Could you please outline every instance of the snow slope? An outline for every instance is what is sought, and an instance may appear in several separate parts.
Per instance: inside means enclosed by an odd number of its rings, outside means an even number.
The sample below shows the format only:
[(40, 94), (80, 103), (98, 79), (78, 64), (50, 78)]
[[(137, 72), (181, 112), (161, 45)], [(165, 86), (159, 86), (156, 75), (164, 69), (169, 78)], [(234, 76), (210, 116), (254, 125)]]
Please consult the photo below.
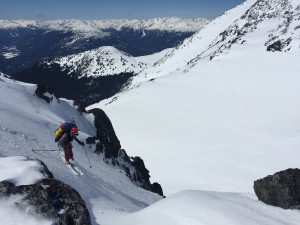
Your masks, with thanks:
[[(0, 157), (13, 156), (23, 156), (40, 159), (46, 164), (55, 177), (74, 187), (80, 194), (85, 201), (90, 212), (93, 224), (100, 224), (102, 220), (112, 212), (116, 214), (137, 211), (161, 199), (161, 197), (137, 187), (122, 173), (113, 167), (104, 163), (101, 156), (97, 156), (89, 146), (85, 146), (92, 168), (90, 168), (87, 157), (83, 148), (74, 142), (74, 157), (84, 174), (83, 176), (79, 177), (72, 174), (61, 159), (59, 152), (46, 152), (41, 151), (33, 152), (32, 149), (39, 150), (47, 150), (58, 149), (57, 145), (54, 141), (53, 133), (60, 123), (74, 117), (80, 130), (79, 140), (84, 140), (89, 136), (95, 135), (95, 129), (93, 125), (93, 116), (89, 115), (81, 115), (73, 106), (73, 102), (67, 100), (61, 99), (59, 104), (55, 98), (49, 105), (45, 101), (33, 96), (36, 88), (35, 84), (28, 84), (12, 80), (0, 75), (0, 93), (1, 97), (0, 112)], [(12, 162), (11, 167), (4, 163), (0, 162), (1, 176), (1, 180), (18, 180), (18, 184), (27, 184), (35, 181), (41, 178), (41, 176), (33, 165), (22, 166), (22, 163)], [(12, 199), (7, 204), (2, 199), (0, 205), (11, 205)]]
[[(295, 29), (300, 6), (298, 1), (259, 1), (249, 0), (241, 5), (225, 13), (213, 21), (163, 59), (156, 67), (143, 72), (134, 78), (132, 85), (126, 91), (92, 106), (103, 108), (112, 121), (124, 148), (132, 155), (143, 155), (147, 161), (153, 178), (162, 184), (167, 195), (188, 189), (195, 189), (215, 191), (245, 192), (254, 193), (253, 184), (255, 180), (283, 169), (298, 167), (300, 154), (299, 148), (300, 106), (299, 98), (300, 94), (299, 62), (299, 29)], [(274, 28), (282, 24), (288, 28), (278, 39), (284, 40), (286, 34), (293, 40), (289, 44), (290, 51), (285, 48), (280, 51), (267, 51), (270, 35), (274, 33)], [(291, 15), (289, 23), (285, 24), (285, 10)], [(235, 41), (237, 31), (245, 31), (242, 36), (237, 36), (242, 40)], [(240, 29), (233, 28), (240, 23)]]
[[(300, 213), (296, 210), (284, 210), (258, 202), (253, 192), (253, 181), (257, 179), (289, 167), (298, 167), (299, 163), (300, 92), (299, 87), (300, 79), (297, 73), (300, 69), (298, 51), (266, 52), (269, 27), (279, 20), (266, 20), (256, 25), (257, 29), (249, 30), (243, 38), (247, 41), (228, 46), (229, 36), (224, 36), (224, 42), (218, 40), (220, 33), (235, 23), (250, 9), (254, 9), (255, 1), (249, 0), (215, 20), (164, 58), (157, 67), (141, 74), (129, 89), (114, 98), (99, 102), (110, 118), (123, 147), (129, 154), (142, 156), (153, 178), (161, 183), (167, 198), (162, 200), (156, 195), (137, 188), (124, 176), (104, 163), (87, 148), (93, 168), (89, 168), (83, 150), (75, 143), (75, 157), (84, 173), (80, 178), (72, 176), (60, 160), (57, 153), (32, 153), (31, 148), (51, 149), (56, 147), (51, 134), (60, 122), (74, 116), (81, 128), (80, 139), (96, 132), (91, 125), (92, 118), (80, 116), (70, 101), (64, 100), (59, 104), (54, 101), (50, 105), (32, 96), (35, 86), (0, 78), (0, 93), (2, 97), (0, 107), (0, 152), (2, 156), (28, 155), (43, 160), (56, 177), (76, 188), (86, 202), (92, 216), (93, 224), (132, 224), (147, 225), (151, 224), (178, 225), (196, 224), (203, 225), (253, 225), (299, 225)], [(299, 1), (272, 0), (270, 4), (287, 3), (296, 13), (299, 8)], [(2, 220), (9, 213), (15, 213), (15, 208), (0, 199), (0, 210), (8, 205), (6, 215), (0, 214)], [(296, 29), (290, 47), (298, 49)], [(34, 224), (34, 219), (26, 219), (27, 224)], [(221, 55), (217, 46), (225, 48)]]
[(150, 206), (144, 210), (132, 214), (128, 216), (124, 216), (119, 218), (113, 219), (110, 224), (115, 225), (119, 224), (126, 225), (132, 225), (130, 224), (141, 225), (160, 224), (167, 225), (185, 225), (189, 224), (204, 225), (251, 225), (255, 224), (264, 225), (282, 225), (284, 224), (295, 225), (299, 224), (300, 214), (297, 210), (287, 210), (285, 211), (279, 208), (267, 206), (246, 194), (228, 193), (197, 191), (186, 191), (175, 194)]
[[(300, 212), (296, 210), (285, 210), (271, 206), (267, 206), (253, 198), (253, 196), (248, 194), (226, 193), (222, 193), (207, 191), (190, 191), (181, 192), (173, 195), (154, 204), (139, 212), (128, 214), (124, 213), (117, 215), (109, 212), (109, 216), (101, 218), (101, 224), (106, 224), (110, 225), (119, 224), (127, 225), (131, 224), (142, 225), (153, 224), (176, 225), (194, 224), (217, 225), (225, 225), (223, 224), (238, 225), (243, 224), (248, 225), (257, 224), (280, 225), (284, 224), (297, 225), (300, 218)], [(29, 225), (37, 225), (35, 224), (47, 225), (54, 224), (54, 221), (47, 220), (42, 217), (35, 214), (35, 209), (24, 200), (22, 195), (18, 195), (0, 199), (0, 222), (6, 225), (20, 225), (25, 223)], [(24, 157), (12, 157), (0, 158), (0, 168), (2, 172), (0, 175), (0, 181), (5, 180), (15, 181), (16, 184), (30, 184), (35, 182), (38, 173), (40, 179), (42, 178), (40, 170), (40, 165), (34, 161), (29, 161)], [(105, 212), (99, 211), (94, 214), (102, 214)], [(24, 182), (24, 177), (31, 179)]]
[[(38, 162), (34, 161), (27, 161), (25, 157), (16, 156), (14, 157), (10, 157), (0, 158), (0, 181), (8, 180), (16, 185), (29, 185), (34, 183), (46, 177), (40, 172), (41, 166)], [(0, 224), (11, 225), (16, 225), (23, 224), (26, 220), (26, 224), (35, 225), (51, 225), (55, 221), (50, 221), (40, 217), (34, 214), (34, 208), (24, 201), (23, 196), (19, 195), (15, 195), (7, 198), (0, 198)], [(21, 210), (25, 208), (27, 210)]]

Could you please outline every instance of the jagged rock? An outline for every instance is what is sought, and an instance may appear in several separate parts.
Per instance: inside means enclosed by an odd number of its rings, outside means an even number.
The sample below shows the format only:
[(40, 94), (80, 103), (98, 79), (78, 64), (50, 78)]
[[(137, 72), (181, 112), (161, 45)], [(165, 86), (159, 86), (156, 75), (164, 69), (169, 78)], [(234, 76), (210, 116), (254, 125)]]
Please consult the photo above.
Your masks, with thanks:
[(159, 194), (160, 196), (164, 196), (163, 193), (163, 192), (162, 188), (160, 184), (156, 182), (154, 182), (151, 186), (150, 192), (151, 190), (151, 192)]
[(150, 178), (149, 172), (146, 168), (144, 162), (140, 157), (137, 156), (133, 158), (133, 163), (132, 163), (133, 165), (139, 173), (140, 176), (137, 177), (140, 177), (141, 175), (142, 180), (146, 181), (147, 185), (150, 184), (149, 178)]
[(285, 47), (289, 45), (292, 40), (290, 37), (289, 39), (288, 39), (284, 41), (278, 40), (273, 43), (269, 45), (268, 44), (267, 51), (271, 51), (273, 52), (278, 51), (282, 51)]
[(64, 210), (64, 213), (58, 215), (60, 225), (87, 225), (91, 224), (90, 216), (87, 208), (84, 202), (79, 194), (76, 190), (62, 182), (58, 180), (54, 179), (45, 179), (36, 184), (39, 185), (47, 186), (46, 190), (48, 194), (48, 198), (50, 198), (53, 205), (56, 211)]
[(110, 120), (104, 112), (104, 111), (98, 108), (95, 108), (88, 111), (90, 113), (94, 113), (92, 114), (96, 117), (95, 118), (94, 124), (97, 130), (97, 136), (101, 144), (102, 145), (97, 145), (96, 152), (104, 152), (105, 156), (105, 158), (111, 159), (112, 158), (117, 158), (118, 156), (118, 152), (121, 147), (120, 142), (117, 137), (114, 130)]
[[(43, 170), (42, 168), (40, 172), (45, 175), (46, 175), (46, 177), (50, 178), (54, 178), (53, 174), (48, 168), (44, 162), (38, 159), (34, 159), (36, 162), (37, 160), (40, 164), (41, 165), (43, 166)], [(28, 160), (33, 160), (33, 159), (28, 158)]]
[(35, 92), (35, 96), (39, 97), (39, 98), (43, 99), (48, 103), (50, 103), (53, 99), (55, 97), (57, 99), (54, 94), (54, 90), (48, 86), (43, 84), (39, 84), (38, 83), (37, 88)]
[(46, 165), (42, 163), (45, 169), (44, 174), (49, 174), (49, 178), (45, 178), (34, 184), (29, 185), (25, 185), (15, 186), (15, 184), (9, 181), (4, 181), (0, 182), (0, 197), (8, 197), (12, 196), (19, 195), (23, 196), (21, 202), (17, 204), (19, 208), (22, 209), (22, 205), (24, 205), (24, 211), (26, 208), (26, 204), (30, 205), (33, 209), (30, 213), (34, 214), (39, 217), (44, 217), (58, 222), (55, 224), (64, 225), (91, 225), (90, 215), (84, 201), (76, 190), (59, 180), (52, 178), (53, 176), (46, 166)]
[(131, 163), (130, 157), (129, 157), (124, 149), (120, 149), (118, 153), (118, 158), (125, 162), (130, 163)]
[(52, 206), (48, 197), (47, 191), (39, 184), (27, 185), (16, 186), (12, 183), (8, 181), (2, 181), (4, 182), (0, 182), (0, 196), (10, 197), (11, 196), (15, 195), (20, 194), (24, 196), (22, 200), (22, 202), (26, 202), (30, 205), (34, 206), (34, 214), (45, 217), (45, 218), (54, 219), (57, 217), (56, 209)]
[[(119, 166), (132, 181), (139, 186), (145, 189), (153, 192), (163, 196), (163, 192), (161, 186), (157, 183), (152, 185), (149, 179), (150, 177), (149, 172), (146, 168), (143, 160), (139, 157), (135, 157), (131, 160), (124, 149), (121, 149), (121, 145), (116, 135), (112, 125), (109, 119), (102, 109), (96, 108), (93, 109), (88, 111), (88, 113), (93, 113), (95, 120), (94, 124), (97, 130), (96, 135), (99, 141), (100, 142), (96, 144), (96, 148), (95, 152), (99, 153), (104, 153), (104, 162), (109, 163), (115, 166)], [(88, 140), (92, 142), (92, 137)]]
[(151, 184), (150, 179), (149, 171), (148, 170), (145, 166), (144, 162), (139, 156), (130, 158), (124, 149), (120, 149), (118, 155), (118, 161), (123, 169), (126, 175), (136, 184), (141, 187), (154, 193), (156, 193), (162, 196), (163, 196), (163, 191), (161, 185), (155, 182), (156, 183)]
[(98, 140), (98, 138), (96, 137), (89, 137), (87, 138), (86, 139), (86, 143), (89, 144), (96, 144), (96, 140)]
[(274, 175), (270, 175), (264, 178), (258, 180), (254, 182), (254, 189), (257, 196), (259, 200), (267, 204), (280, 207), (285, 209), (294, 208), (300, 209), (300, 169), (287, 169), (287, 170), (275, 173)]

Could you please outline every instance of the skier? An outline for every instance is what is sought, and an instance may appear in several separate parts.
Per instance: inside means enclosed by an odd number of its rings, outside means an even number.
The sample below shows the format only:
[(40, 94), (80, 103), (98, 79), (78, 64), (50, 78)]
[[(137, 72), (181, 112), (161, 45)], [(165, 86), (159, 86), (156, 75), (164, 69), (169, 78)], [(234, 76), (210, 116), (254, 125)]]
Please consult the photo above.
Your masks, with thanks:
[(78, 135), (78, 128), (76, 127), (74, 127), (70, 130), (72, 131), (68, 131), (63, 134), (58, 143), (59, 146), (64, 149), (64, 154), (66, 163), (69, 164), (70, 164), (70, 160), (74, 160), (73, 156), (72, 147), (72, 143), (70, 143), (74, 140), (79, 144), (83, 146), (84, 146), (84, 142), (79, 140), (76, 136)]

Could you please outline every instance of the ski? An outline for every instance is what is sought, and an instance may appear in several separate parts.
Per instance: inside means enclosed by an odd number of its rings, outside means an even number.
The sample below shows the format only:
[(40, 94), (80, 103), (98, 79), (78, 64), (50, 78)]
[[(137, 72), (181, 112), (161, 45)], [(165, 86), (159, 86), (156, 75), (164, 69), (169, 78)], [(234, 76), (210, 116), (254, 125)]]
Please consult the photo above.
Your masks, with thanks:
[(73, 161), (69, 164), (78, 174), (83, 175), (83, 173), (76, 164), (75, 161)]
[(71, 164), (66, 164), (64, 156), (61, 152), (60, 155), (60, 156), (62, 160), (67, 167), (70, 171), (71, 172), (75, 175), (79, 175), (79, 174)]
[(66, 164), (69, 169), (74, 175), (78, 176), (79, 175), (75, 169), (73, 168), (71, 164)]

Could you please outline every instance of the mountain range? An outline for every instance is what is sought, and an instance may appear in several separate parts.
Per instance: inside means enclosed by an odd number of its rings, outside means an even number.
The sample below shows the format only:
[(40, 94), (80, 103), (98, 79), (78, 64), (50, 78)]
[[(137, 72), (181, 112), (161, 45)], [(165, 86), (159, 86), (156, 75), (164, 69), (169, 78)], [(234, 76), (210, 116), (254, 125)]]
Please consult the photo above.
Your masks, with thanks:
[(78, 105), (84, 107), (112, 96), (120, 91), (127, 85), (131, 78), (143, 70), (154, 65), (163, 55), (167, 53), (170, 49), (163, 50), (163, 51), (152, 55), (136, 57), (120, 51), (113, 47), (106, 46), (76, 54), (71, 55), (64, 57), (58, 57), (51, 60), (43, 61), (29, 68), (14, 74), (13, 76), (15, 79), (32, 83), (42, 84), (46, 84), (55, 90), (57, 96), (75, 100)]
[(75, 20), (39, 21), (17, 20), (14, 21), (0, 20), (0, 71), (9, 74), (13, 74), (31, 66), (38, 62), (50, 58), (78, 53), (104, 46), (111, 46), (135, 56), (148, 55), (170, 47), (174, 47), (186, 38), (190, 36), (206, 24), (209, 20), (201, 19), (160, 18), (146, 20), (99, 20), (91, 21)]
[[(152, 56), (150, 61), (133, 56), (110, 47), (96, 49), (92, 51), (41, 62), (40, 66), (55, 66), (67, 76), (73, 76), (79, 79), (109, 77), (110, 71), (129, 68), (126, 63), (133, 64), (125, 84), (110, 97), (80, 110), (69, 100), (46, 93), (52, 100), (50, 104), (33, 96), (36, 85), (24, 83), (1, 77), (1, 96), (6, 96), (1, 104), (0, 131), (1, 156), (27, 155), (44, 161), (55, 176), (75, 188), (86, 202), (93, 224), (137, 224), (141, 225), (150, 224), (180, 225), (193, 224), (220, 225), (256, 225), (297, 225), (299, 220), (299, 210), (293, 209), (286, 210), (259, 202), (252, 188), (255, 180), (285, 169), (299, 167), (300, 88), (299, 66), (300, 12), (299, 0), (247, 0), (242, 4), (222, 14), (177, 46)], [(55, 154), (34, 154), (27, 149), (37, 148), (50, 149), (56, 145), (48, 139), (61, 120), (66, 120), (70, 115), (75, 116), (81, 129), (79, 138), (98, 136), (102, 140), (86, 150), (94, 168), (90, 170), (84, 151), (76, 151), (80, 167), (86, 175), (78, 179), (71, 176)], [(162, 185), (166, 198), (140, 188), (139, 180), (126, 175), (126, 169), (117, 164), (124, 154), (116, 154), (116, 146), (126, 150), (127, 155), (141, 155), (148, 167), (142, 170), (150, 181), (155, 180)], [(107, 123), (96, 122), (95, 118), (105, 118), (100, 109), (108, 116), (116, 134), (102, 131), (101, 126), (108, 127)], [(107, 74), (97, 61), (107, 52)], [(18, 170), (17, 166), (8, 179), (19, 181)], [(113, 150), (106, 155), (106, 147)], [(96, 132), (95, 123), (100, 127)], [(15, 202), (10, 197), (8, 203)], [(0, 207), (4, 205), (0, 198)], [(86, 114), (95, 111), (99, 113)], [(147, 172), (151, 171), (151, 178)]]

